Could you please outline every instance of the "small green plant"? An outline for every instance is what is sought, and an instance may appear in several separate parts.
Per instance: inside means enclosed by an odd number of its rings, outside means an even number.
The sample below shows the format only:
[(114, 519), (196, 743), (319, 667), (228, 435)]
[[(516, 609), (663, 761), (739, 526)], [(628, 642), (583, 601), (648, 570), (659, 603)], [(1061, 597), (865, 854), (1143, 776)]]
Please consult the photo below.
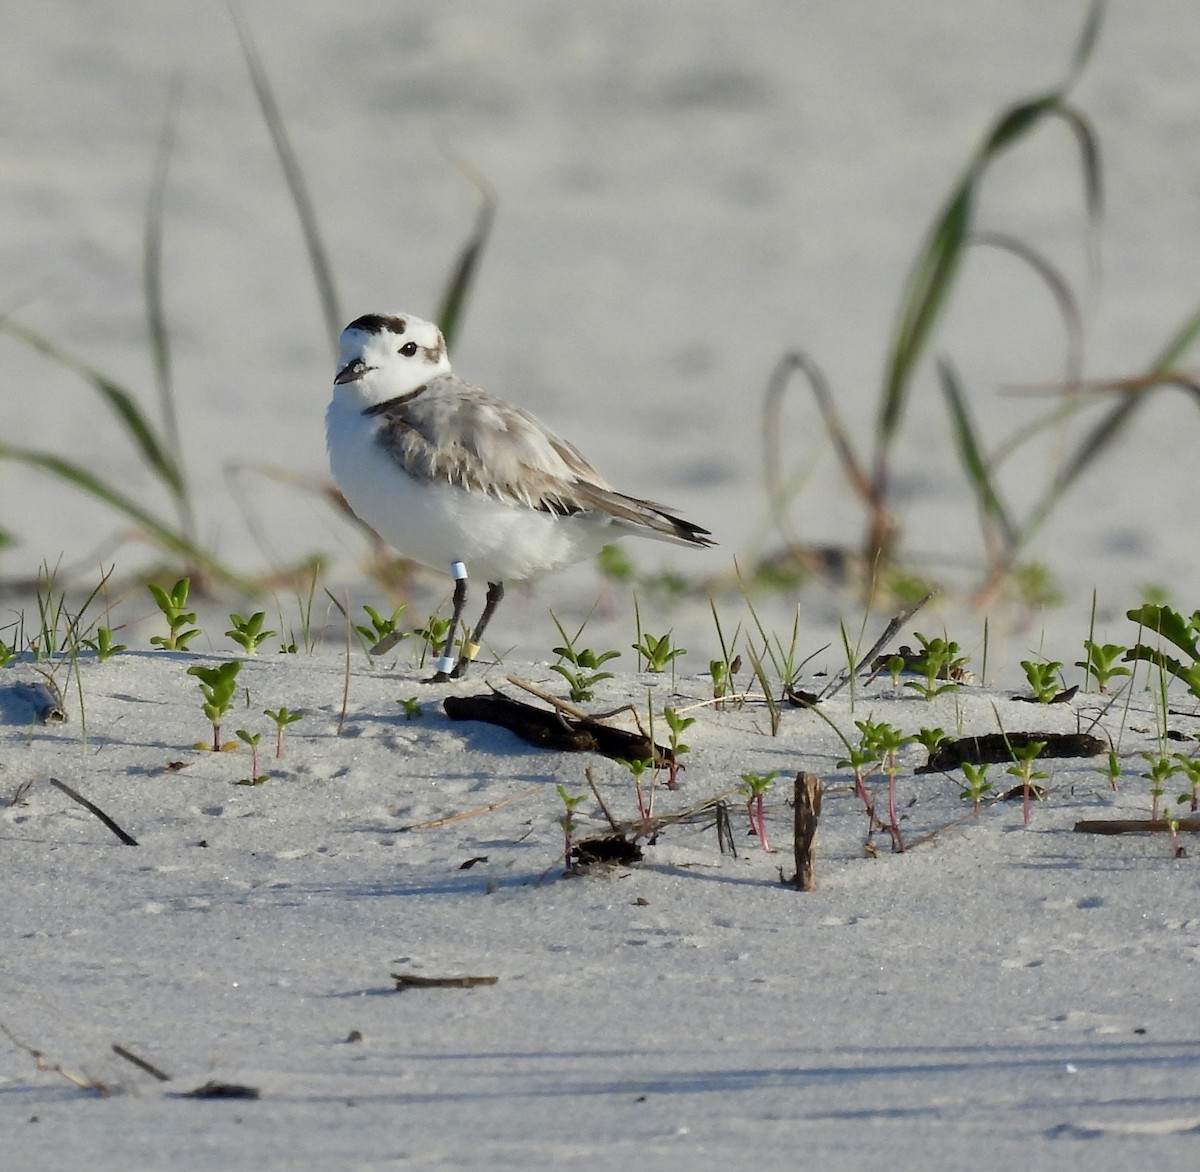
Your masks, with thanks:
[(192, 665), (186, 672), (198, 679), (203, 698), (203, 710), (206, 717), (211, 721), (213, 729), (212, 749), (215, 753), (221, 751), (220, 728), (222, 718), (231, 706), (237, 690), (237, 676), (242, 664), (240, 660), (229, 660), (215, 667)]
[(401, 705), (404, 711), (405, 719), (411, 721), (419, 718), (422, 714), (422, 710), (418, 696), (415, 695), (407, 698), (401, 698), (396, 702)]
[(873, 722), (868, 719), (854, 722), (861, 732), (861, 744), (866, 751), (871, 753), (888, 780), (888, 798), (889, 820), (886, 828), (892, 840), (893, 848), (898, 853), (905, 849), (900, 829), (896, 800), (896, 783), (900, 768), (898, 754), (900, 749), (914, 742), (915, 738), (901, 734), (898, 729), (886, 722)]
[(1130, 669), (1119, 665), (1118, 661), (1126, 654), (1127, 648), (1117, 644), (1100, 644), (1090, 639), (1085, 639), (1084, 646), (1087, 658), (1074, 663), (1085, 671), (1085, 681), (1089, 678), (1094, 679), (1098, 691), (1102, 694), (1107, 693), (1109, 682), (1118, 677), (1131, 675)]
[(572, 871), (572, 863), (571, 856), (574, 843), (574, 835), (577, 827), (576, 810), (586, 799), (586, 795), (570, 795), (564, 786), (560, 784), (555, 787), (564, 807), (564, 812), (558, 817), (558, 823), (562, 829), (564, 837), (564, 866), (568, 872)]
[(645, 658), (645, 670), (652, 673), (662, 673), (673, 660), (686, 653), (685, 649), (675, 647), (672, 642), (670, 631), (658, 638), (644, 631), (640, 644), (633, 644), (632, 649), (639, 655), (639, 661)]
[(590, 649), (579, 649), (574, 644), (583, 630), (577, 631), (574, 637), (569, 637), (555, 614), (550, 613), (563, 641), (562, 645), (553, 648), (553, 653), (567, 662), (551, 665), (551, 670), (562, 676), (569, 686), (569, 694), (572, 701), (580, 702), (592, 699), (595, 685), (604, 680), (613, 678), (613, 673), (599, 670), (605, 662), (620, 656), (620, 652), (613, 650), (598, 653)]
[(303, 714), (291, 712), (285, 705), (276, 710), (264, 709), (264, 713), (275, 723), (277, 734), (275, 750), (275, 759), (281, 759), (283, 755), (284, 732), (289, 725), (303, 719)]
[(646, 821), (651, 815), (653, 802), (651, 797), (648, 802), (642, 783), (643, 775), (653, 762), (648, 758), (637, 758), (633, 759), (619, 758), (614, 758), (617, 764), (628, 770), (634, 782), (636, 802), (641, 820)]
[(948, 734), (940, 727), (931, 728), (923, 727), (918, 730), (913, 742), (921, 744), (932, 756), (944, 741), (948, 740)]
[(96, 628), (94, 638), (82, 640), (82, 645), (95, 653), (99, 662), (104, 662), (111, 656), (127, 650), (127, 645), (113, 642), (114, 631), (105, 625)]
[(1154, 754), (1147, 752), (1142, 754), (1143, 758), (1147, 763), (1148, 769), (1141, 775), (1151, 782), (1150, 792), (1152, 801), (1151, 810), (1151, 821), (1158, 821), (1160, 814), (1160, 803), (1166, 791), (1166, 783), (1180, 771), (1180, 766), (1165, 753)]
[(780, 771), (773, 771), (765, 774), (747, 772), (740, 774), (743, 785), (740, 791), (747, 800), (747, 810), (751, 833), (757, 836), (762, 850), (771, 851), (765, 821), (764, 798)]
[(960, 799), (971, 799), (974, 814), (978, 812), (981, 802), (992, 791), (992, 785), (986, 779), (988, 767), (987, 763), (975, 764), (965, 761), (962, 766), (966, 784), (960, 793)]
[(1064, 665), (1060, 662), (1054, 661), (1041, 662), (1030, 660), (1019, 661), (1037, 703), (1050, 704), (1062, 691), (1059, 673)]
[[(354, 629), (360, 638), (365, 649), (370, 652), (386, 640), (389, 647), (394, 645), (407, 636), (407, 632), (397, 632), (397, 624), (406, 609), (404, 604), (397, 606), (390, 616), (385, 616), (369, 605), (364, 604), (363, 609), (369, 618), (369, 624), (355, 624)], [(440, 631), (441, 638), (437, 645), (439, 649), (448, 632), (449, 620), (439, 620), (446, 624)]]
[(269, 775), (259, 772), (258, 748), (262, 735), (258, 733), (251, 733), (244, 729), (236, 729), (236, 736), (250, 747), (252, 758), (251, 777), (239, 781), (235, 784), (247, 786), (259, 786), (269, 779)]
[(672, 760), (668, 767), (668, 789), (675, 790), (677, 786), (677, 771), (682, 767), (679, 761), (680, 756), (690, 752), (690, 747), (680, 739), (683, 732), (695, 723), (695, 718), (681, 716), (676, 709), (668, 706), (664, 708), (664, 717), (669, 729), (669, 746), (672, 752)]
[(160, 635), (151, 637), (150, 644), (172, 651), (184, 650), (189, 642), (201, 633), (199, 629), (192, 626), (196, 621), (196, 613), (186, 610), (191, 580), (187, 577), (182, 577), (175, 584), (169, 593), (156, 583), (149, 583), (148, 588), (158, 607), (166, 619), (169, 627), (169, 634), (165, 636)]
[(1110, 749), (1108, 754), (1105, 768), (1103, 771), (1104, 775), (1109, 779), (1111, 788), (1115, 792), (1118, 788), (1118, 784), (1123, 772), (1119, 759), (1115, 750)]
[(1013, 759), (1013, 764), (1006, 769), (1006, 773), (1018, 779), (1022, 788), (1023, 807), (1022, 808), (1024, 825), (1029, 825), (1031, 818), (1030, 802), (1035, 786), (1035, 782), (1047, 779), (1050, 775), (1044, 771), (1037, 770), (1034, 763), (1046, 746), (1046, 741), (1033, 740), (1022, 746), (1015, 746), (1010, 743), (1008, 747)]
[(450, 631), (451, 618), (441, 618), (435, 613), (429, 616), (425, 626), (414, 630), (413, 634), (422, 640), (421, 654), (420, 658), (422, 665), (429, 654), (439, 655)]
[(921, 645), (921, 650), (908, 664), (925, 678), (919, 681), (907, 681), (903, 686), (919, 693), (925, 700), (930, 701), (945, 693), (957, 691), (961, 685), (956, 680), (961, 677), (967, 659), (959, 655), (960, 649), (956, 642), (937, 637), (929, 638), (919, 632), (914, 632), (914, 636)]
[(1200, 808), (1200, 759), (1181, 753), (1177, 753), (1173, 755), (1179, 767), (1178, 771), (1186, 776), (1190, 787), (1189, 791), (1178, 796), (1177, 803), (1189, 805), (1190, 811), (1195, 812)]
[(238, 614), (229, 614), (232, 628), (224, 633), (241, 647), (247, 655), (254, 655), (263, 642), (277, 634), (274, 630), (262, 631), (266, 612), (259, 611), (246, 618)]
[(4, 667), (17, 658), (17, 652), (14, 645), (6, 642), (0, 638), (0, 667)]

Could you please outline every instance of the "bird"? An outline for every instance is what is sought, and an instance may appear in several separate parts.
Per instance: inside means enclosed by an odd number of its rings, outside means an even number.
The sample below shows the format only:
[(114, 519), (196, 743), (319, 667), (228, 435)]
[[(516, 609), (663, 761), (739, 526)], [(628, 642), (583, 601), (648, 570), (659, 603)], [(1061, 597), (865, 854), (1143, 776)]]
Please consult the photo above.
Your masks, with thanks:
[[(432, 569), (449, 572), (454, 580), (452, 620), (431, 683), (464, 677), (478, 653), (482, 636), (503, 597), (505, 582), (528, 580), (587, 559), (616, 538), (635, 535), (697, 547), (716, 545), (709, 531), (674, 514), (668, 507), (616, 491), (577, 450), (528, 412), (454, 375), (444, 338), (437, 325), (407, 313), (368, 313), (353, 320), (342, 332), (332, 398), (326, 412), (326, 443), (333, 479), (352, 511), (402, 555)], [(485, 605), (473, 631), (467, 630), (457, 659), (453, 650), (467, 600), (468, 574), (488, 582)]]

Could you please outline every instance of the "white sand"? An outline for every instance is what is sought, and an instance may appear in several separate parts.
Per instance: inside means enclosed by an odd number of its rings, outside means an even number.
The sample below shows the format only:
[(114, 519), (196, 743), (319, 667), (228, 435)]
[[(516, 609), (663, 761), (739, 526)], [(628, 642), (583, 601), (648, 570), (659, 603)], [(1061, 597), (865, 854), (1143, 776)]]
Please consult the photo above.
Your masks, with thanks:
[[(4, 1160), (17, 1168), (736, 1167), (1160, 1167), (1194, 1167), (1200, 1100), (1192, 1006), (1200, 933), (1191, 866), (1159, 838), (1095, 838), (1070, 832), (1077, 818), (1148, 814), (1141, 750), (1153, 747), (1156, 719), (1142, 691), (1101, 718), (1127, 772), (1116, 795), (1094, 762), (1058, 762), (1029, 828), (1008, 803), (969, 818), (957, 776), (911, 774), (922, 753), (906, 750), (899, 789), (910, 840), (959, 822), (906, 854), (862, 857), (864, 821), (835, 735), (811, 713), (789, 710), (775, 739), (762, 706), (698, 713), (682, 790), (657, 801), (684, 806), (736, 786), (740, 772), (811, 769), (828, 779), (816, 894), (789, 891), (791, 814), (773, 792), (769, 827), (779, 854), (763, 854), (736, 813), (739, 858), (720, 855), (712, 829), (673, 828), (637, 867), (561, 881), (557, 781), (579, 793), (587, 765), (620, 814), (634, 810), (622, 769), (600, 758), (529, 750), (504, 732), (447, 722), (437, 690), (407, 664), (353, 659), (347, 727), (337, 736), (344, 666), (335, 637), (316, 656), (264, 654), (243, 669), (251, 703), (227, 724), (267, 732), (266, 706), (304, 711), (266, 785), (243, 789), (249, 754), (193, 751), (205, 728), (187, 658), (149, 650), (153, 609), (140, 593), (127, 606), (129, 654), (81, 665), (82, 704), (70, 678), (66, 725), (37, 726), (10, 684), (37, 679), (28, 664), (0, 671), (0, 795), (32, 782), (23, 805), (4, 806), (7, 887), (0, 1021), (48, 1058), (121, 1092), (102, 1101), (0, 1043)], [(866, 449), (897, 295), (924, 228), (995, 112), (1061, 78), (1082, 18), (1082, 4), (695, 3), (414, 7), (366, 0), (344, 7), (256, 0), (246, 8), (317, 205), (348, 317), (375, 308), (431, 313), (476, 205), (453, 157), (478, 166), (500, 193), (499, 216), (455, 359), (459, 371), (543, 415), (624, 489), (669, 501), (722, 541), (710, 554), (629, 543), (640, 566), (716, 576), (774, 546), (762, 487), (759, 402), (776, 357), (800, 345), (826, 367), (859, 444)], [(0, 43), (3, 307), (153, 399), (139, 286), (144, 203), (170, 79), (185, 81), (167, 210), (165, 282), (187, 459), (205, 540), (249, 573), (324, 550), (354, 607), (380, 598), (356, 573), (363, 542), (315, 498), (227, 465), (268, 464), (320, 482), (330, 352), (286, 195), (223, 7), (172, 0), (128, 0), (25, 11)], [(1197, 304), (1199, 21), (1189, 0), (1116, 5), (1075, 97), (1100, 134), (1107, 186), (1102, 283), (1088, 291), (1077, 170), (1067, 132), (1050, 128), (999, 166), (980, 215), (985, 227), (1024, 233), (1085, 291), (1089, 375), (1138, 373)], [(1009, 613), (990, 615), (989, 683), (1037, 648), (1070, 664), (1081, 655), (1094, 588), (1106, 638), (1133, 640), (1122, 612), (1155, 583), (1190, 613), (1200, 562), (1193, 521), (1194, 410), (1165, 392), (1057, 511), (1028, 551), (1056, 574), (1069, 602), (1020, 626)], [(1063, 333), (1047, 294), (1014, 260), (975, 253), (937, 347), (959, 364), (986, 433), (999, 436), (1035, 409), (1000, 389), (1057, 378)], [(922, 373), (895, 459), (906, 551), (955, 582), (978, 580), (981, 542), (931, 370)], [(68, 453), (164, 512), (168, 505), (86, 386), (3, 337), (7, 442)], [(113, 516), (23, 469), (0, 464), (0, 524), (20, 540), (0, 564), (7, 581), (49, 562), (115, 562), (128, 575), (156, 555), (118, 534)], [(597, 705), (686, 703), (706, 695), (714, 634), (705, 599), (643, 598), (643, 624), (690, 647), (677, 682), (633, 676), (631, 601), (607, 594), (583, 642), (626, 649)], [(1037, 711), (979, 687), (927, 705), (882, 683), (827, 710), (847, 736), (862, 717), (972, 731), (1091, 726), (1098, 699)], [(547, 606), (579, 622), (601, 589), (586, 566), (508, 600), (492, 631), (508, 671), (561, 686), (542, 661), (557, 640)], [(787, 454), (811, 474), (791, 517), (806, 540), (858, 543), (863, 522), (802, 394), (789, 407)], [(818, 590), (760, 605), (775, 632), (798, 600), (804, 656), (862, 617), (853, 600)], [(1013, 464), (1004, 484), (1018, 506), (1030, 503), (1078, 429)], [(914, 625), (962, 641), (978, 671), (984, 618), (950, 605)], [(497, 975), (488, 989), (391, 992), (391, 973)], [(172, 1097), (211, 1078), (259, 1086), (259, 1102), (205, 1103)], [(133, 849), (48, 783), (51, 775), (81, 790), (137, 836)], [(204, 613), (198, 661), (228, 654), (224, 600)], [(540, 787), (494, 812), (407, 834), (400, 828), (492, 804)], [(111, 1053), (117, 1041), (173, 1075), (162, 1085)], [(746, 620), (743, 602), (720, 595), (727, 630)], [(396, 700), (416, 694), (423, 715), (405, 722)], [(809, 666), (837, 671), (836, 645)], [(413, 614), (445, 589), (431, 579)]]

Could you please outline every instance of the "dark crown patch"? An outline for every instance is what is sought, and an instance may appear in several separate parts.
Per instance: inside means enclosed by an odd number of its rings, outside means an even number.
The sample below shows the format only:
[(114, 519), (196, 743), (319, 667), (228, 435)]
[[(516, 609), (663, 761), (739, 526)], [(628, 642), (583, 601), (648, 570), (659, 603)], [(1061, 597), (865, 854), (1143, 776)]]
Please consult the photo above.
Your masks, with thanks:
[(346, 328), (376, 334), (388, 331), (401, 336), (406, 330), (406, 321), (403, 317), (375, 314), (367, 314), (356, 319)]

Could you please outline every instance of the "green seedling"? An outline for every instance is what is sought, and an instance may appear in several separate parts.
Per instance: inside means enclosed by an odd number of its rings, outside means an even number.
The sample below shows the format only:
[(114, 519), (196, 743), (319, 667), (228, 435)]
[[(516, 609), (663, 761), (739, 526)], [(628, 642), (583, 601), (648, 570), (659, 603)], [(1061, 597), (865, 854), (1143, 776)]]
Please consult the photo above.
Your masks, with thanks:
[(1196, 812), (1200, 807), (1200, 760), (1182, 753), (1177, 753), (1173, 755), (1179, 767), (1179, 772), (1185, 775), (1189, 783), (1190, 790), (1178, 796), (1177, 803), (1181, 804), (1188, 803), (1191, 812)]
[(221, 751), (220, 728), (222, 718), (231, 706), (237, 690), (237, 675), (242, 665), (240, 660), (231, 660), (214, 667), (194, 665), (187, 669), (188, 674), (197, 677), (204, 701), (202, 710), (213, 726), (212, 748), (215, 753)]
[(1020, 662), (1035, 699), (1038, 703), (1047, 704), (1053, 701), (1060, 693), (1062, 689), (1059, 673), (1064, 664), (1056, 661), (1041, 662), (1026, 660)]
[(1035, 782), (1049, 778), (1048, 772), (1036, 770), (1034, 763), (1048, 743), (1044, 741), (1031, 741), (1021, 748), (1009, 744), (1009, 750), (1013, 758), (1013, 764), (1007, 768), (1006, 773), (1019, 779), (1022, 788), (1023, 802), (1023, 820), (1025, 825), (1029, 825), (1031, 817), (1030, 802)]
[(417, 695), (407, 698), (402, 698), (397, 701), (403, 708), (405, 719), (411, 721), (419, 718), (422, 714), (422, 709)]
[(93, 639), (83, 639), (83, 646), (93, 651), (100, 662), (104, 662), (111, 656), (127, 650), (127, 646), (113, 642), (114, 631), (105, 625), (97, 628)]
[(451, 618), (442, 618), (435, 614), (431, 614), (425, 626), (414, 630), (413, 634), (423, 641), (421, 656), (422, 664), (427, 654), (440, 654), (450, 631)]
[(569, 794), (563, 785), (559, 784), (556, 789), (565, 809), (563, 814), (559, 816), (558, 822), (563, 831), (564, 839), (564, 866), (569, 873), (572, 869), (571, 856), (574, 843), (574, 835), (577, 825), (575, 811), (586, 799), (586, 795), (581, 794), (573, 796)]
[(640, 818), (644, 821), (648, 820), (652, 812), (652, 797), (648, 803), (642, 783), (642, 777), (652, 763), (650, 759), (637, 759), (615, 758), (616, 763), (627, 769), (631, 775), (634, 783), (636, 800)]
[(923, 727), (918, 730), (913, 742), (920, 744), (932, 755), (944, 741), (948, 740), (948, 734), (940, 727), (933, 728)]
[(1160, 804), (1166, 789), (1166, 783), (1180, 771), (1180, 766), (1164, 753), (1154, 754), (1147, 752), (1141, 755), (1149, 767), (1142, 775), (1151, 782), (1150, 794), (1152, 799), (1151, 812), (1151, 820), (1156, 822), (1159, 818)]
[(250, 747), (252, 756), (252, 768), (250, 777), (239, 781), (235, 784), (247, 786), (259, 786), (269, 779), (269, 775), (259, 772), (258, 748), (262, 735), (258, 733), (251, 734), (246, 729), (237, 729), (236, 736)]
[(1073, 664), (1085, 670), (1085, 679), (1090, 678), (1095, 679), (1097, 690), (1102, 694), (1106, 694), (1109, 682), (1118, 677), (1131, 675), (1131, 669), (1119, 665), (1118, 661), (1126, 655), (1127, 649), (1119, 644), (1099, 644), (1088, 638), (1084, 643), (1087, 658)]
[(671, 640), (671, 631), (657, 638), (648, 633), (643, 633), (641, 643), (632, 645), (640, 660), (645, 658), (645, 670), (652, 673), (662, 673), (673, 660), (686, 653), (685, 649), (674, 647)]
[(971, 799), (973, 808), (973, 813), (977, 813), (982, 800), (992, 789), (991, 783), (986, 780), (987, 764), (975, 764), (965, 761), (962, 766), (966, 783), (959, 796), (963, 799)]
[(160, 610), (168, 622), (169, 634), (165, 636), (153, 636), (150, 640), (151, 644), (172, 651), (184, 650), (189, 642), (201, 633), (199, 629), (192, 626), (196, 621), (196, 614), (186, 610), (191, 580), (185, 576), (176, 582), (169, 593), (156, 583), (149, 583), (148, 588)]
[(916, 691), (929, 702), (944, 693), (957, 691), (960, 686), (955, 677), (961, 675), (967, 659), (959, 655), (960, 648), (957, 642), (946, 640), (940, 637), (928, 638), (919, 632), (914, 632), (914, 636), (922, 646), (920, 652), (908, 665), (923, 676), (923, 680), (905, 682), (904, 687)]
[(8, 643), (0, 639), (0, 667), (3, 667), (10, 663), (17, 658), (17, 653), (14, 645)]
[(861, 732), (861, 744), (866, 751), (871, 753), (888, 780), (888, 798), (889, 822), (886, 828), (892, 840), (893, 848), (898, 854), (905, 849), (900, 830), (896, 801), (896, 783), (900, 769), (898, 755), (900, 749), (914, 742), (915, 737), (902, 735), (899, 730), (886, 722), (873, 722), (868, 719), (854, 722)]
[(771, 850), (767, 835), (765, 820), (764, 801), (765, 795), (778, 775), (779, 770), (764, 774), (747, 772), (740, 775), (743, 783), (741, 793), (747, 798), (747, 810), (751, 832), (758, 837), (761, 849), (765, 851)]
[(613, 673), (597, 670), (605, 663), (620, 656), (620, 652), (613, 650), (598, 653), (590, 649), (579, 649), (574, 645), (581, 631), (576, 633), (574, 638), (569, 637), (558, 618), (551, 611), (551, 617), (563, 640), (563, 644), (552, 649), (554, 654), (568, 662), (552, 665), (551, 669), (568, 681), (570, 700), (579, 702), (592, 699), (595, 685), (604, 680), (613, 678)]
[(264, 709), (264, 713), (275, 723), (277, 731), (275, 754), (275, 759), (281, 759), (283, 755), (284, 732), (289, 725), (303, 719), (303, 713), (293, 713), (285, 705), (276, 710)]
[(680, 740), (681, 734), (695, 722), (695, 718), (683, 717), (673, 707), (664, 707), (664, 714), (669, 730), (669, 746), (672, 752), (672, 760), (668, 767), (667, 788), (674, 791), (677, 787), (677, 771), (682, 767), (679, 761), (680, 756), (689, 752), (691, 748)]
[(1110, 749), (1108, 754), (1105, 768), (1103, 772), (1110, 782), (1111, 790), (1116, 791), (1123, 771), (1118, 757), (1116, 751)]
[(274, 636), (278, 633), (272, 630), (263, 631), (262, 627), (265, 620), (265, 612), (260, 611), (253, 614), (247, 619), (238, 614), (230, 614), (229, 619), (234, 626), (224, 633), (241, 647), (249, 655), (256, 654), (258, 647), (267, 639)]
[[(370, 654), (383, 643), (389, 649), (406, 637), (408, 632), (398, 632), (396, 625), (407, 607), (403, 604), (397, 606), (390, 616), (384, 617), (375, 608), (364, 604), (363, 609), (369, 618), (369, 624), (355, 624), (354, 629), (362, 641), (364, 647)], [(443, 643), (449, 624), (449, 620), (440, 620), (445, 622), (445, 627), (441, 632), (441, 639)]]

